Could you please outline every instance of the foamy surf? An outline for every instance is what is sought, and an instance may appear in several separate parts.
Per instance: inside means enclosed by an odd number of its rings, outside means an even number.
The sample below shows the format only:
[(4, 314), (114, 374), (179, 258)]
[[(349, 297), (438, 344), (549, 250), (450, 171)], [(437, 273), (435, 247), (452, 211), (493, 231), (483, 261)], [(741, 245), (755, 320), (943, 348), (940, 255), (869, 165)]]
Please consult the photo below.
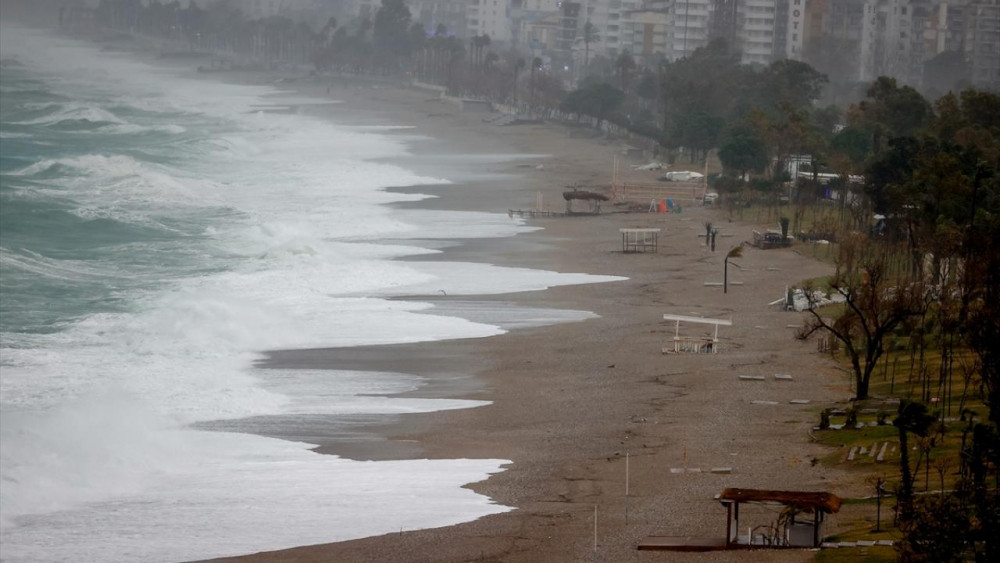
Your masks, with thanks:
[(359, 462), (311, 453), (311, 445), (246, 434), (198, 430), (199, 423), (259, 416), (389, 414), (478, 407), (484, 402), (392, 396), (401, 389), (418, 390), (423, 380), (402, 374), (304, 372), (283, 377), (251, 368), (261, 350), (415, 342), (500, 335), (502, 326), (434, 313), (433, 304), (390, 300), (386, 296), (448, 288), (470, 294), (517, 290), (611, 279), (495, 267), (402, 262), (395, 258), (437, 251), (382, 240), (511, 236), (530, 229), (499, 214), (433, 213), (419, 221), (384, 204), (427, 197), (388, 192), (388, 187), (442, 184), (449, 179), (423, 176), (384, 161), (408, 155), (405, 140), (375, 128), (347, 128), (294, 114), (259, 112), (253, 108), (311, 102), (267, 87), (228, 85), (190, 79), (73, 41), (5, 28), (0, 40), (4, 58), (13, 52), (23, 64), (4, 68), (4, 115), (25, 116), (3, 124), (2, 210), (4, 279), (0, 392), (4, 418), (0, 425), (4, 556), (17, 560), (171, 561), (231, 555), (457, 523), (508, 510), (463, 487), (502, 469), (505, 459)]

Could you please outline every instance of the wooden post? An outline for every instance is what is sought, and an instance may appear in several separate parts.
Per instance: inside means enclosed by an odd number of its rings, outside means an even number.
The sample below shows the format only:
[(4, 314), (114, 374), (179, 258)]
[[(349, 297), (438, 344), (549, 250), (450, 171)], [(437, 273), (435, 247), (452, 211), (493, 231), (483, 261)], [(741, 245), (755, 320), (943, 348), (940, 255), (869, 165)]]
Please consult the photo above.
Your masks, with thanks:
[(628, 521), (628, 508), (629, 486), (629, 453), (630, 452), (626, 451), (626, 468), (625, 491), (625, 523), (627, 527)]
[(819, 539), (820, 517), (820, 511), (817, 506), (814, 510), (814, 524), (813, 543), (813, 547), (819, 547), (820, 543)]
[(739, 503), (737, 500), (734, 507), (734, 529), (736, 537), (734, 539), (734, 543), (738, 543), (739, 517)]
[(727, 514), (726, 537), (726, 546), (728, 547), (732, 542), (732, 520), (733, 506), (731, 502), (727, 504)]
[(728, 255), (724, 261), (724, 293), (728, 293)]
[(594, 510), (594, 534), (593, 555), (594, 563), (596, 563), (597, 559), (597, 506), (595, 503)]

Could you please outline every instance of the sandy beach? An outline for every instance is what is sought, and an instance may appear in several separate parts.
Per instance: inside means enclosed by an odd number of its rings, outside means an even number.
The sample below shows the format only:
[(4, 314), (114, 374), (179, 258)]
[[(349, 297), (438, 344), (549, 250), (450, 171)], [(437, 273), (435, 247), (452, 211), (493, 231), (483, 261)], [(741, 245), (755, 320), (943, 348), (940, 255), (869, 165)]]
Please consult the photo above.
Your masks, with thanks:
[[(511, 238), (469, 240), (432, 259), (628, 277), (623, 281), (476, 298), (435, 297), (441, 314), (456, 314), (455, 302), (490, 302), (500, 305), (593, 311), (599, 319), (515, 330), (500, 336), (409, 345), (271, 352), (261, 365), (284, 368), (366, 369), (415, 373), (430, 379), (419, 396), (454, 397), (492, 401), (487, 407), (359, 421), (359, 433), (348, 439), (334, 436), (321, 445), (320, 451), (356, 459), (425, 458), (498, 458), (514, 460), (503, 472), (468, 487), (516, 510), (460, 525), (232, 558), (224, 561), (577, 561), (595, 558), (595, 507), (597, 561), (686, 561), (811, 560), (811, 551), (674, 554), (636, 551), (637, 544), (649, 535), (725, 536), (725, 509), (712, 498), (726, 487), (822, 490), (848, 495), (835, 472), (814, 463), (822, 448), (810, 442), (808, 430), (818, 422), (818, 404), (849, 397), (848, 381), (829, 357), (817, 353), (815, 343), (796, 341), (794, 327), (802, 317), (766, 305), (782, 296), (786, 285), (831, 272), (830, 267), (804, 255), (809, 249), (747, 250), (730, 271), (730, 293), (704, 283), (721, 281), (725, 252), (769, 224), (731, 220), (725, 210), (691, 206), (672, 214), (618, 213), (606, 206), (603, 214), (530, 220), (544, 230)], [(479, 163), (484, 177), (443, 186), (406, 188), (439, 197), (400, 206), (497, 212), (533, 208), (540, 192), (547, 210), (563, 211), (562, 191), (569, 185), (609, 184), (613, 157), (624, 142), (589, 136), (585, 130), (558, 124), (531, 124), (503, 127), (483, 123), (483, 114), (462, 113), (430, 92), (386, 86), (362, 87), (338, 78), (327, 95), (325, 82), (301, 80), (289, 85), (305, 93), (344, 101), (329, 110), (331, 117), (414, 127), (400, 133), (430, 137), (413, 145), (415, 156), (400, 164), (431, 176), (447, 154), (516, 154), (512, 159)], [(720, 327), (721, 351), (717, 355), (662, 354), (675, 328), (661, 317), (666, 313), (732, 319), (733, 327)], [(622, 254), (619, 230), (624, 227), (661, 227), (658, 253)], [(713, 253), (700, 237), (708, 220), (721, 228), (718, 249)], [(273, 80), (258, 74), (220, 77), (246, 81)], [(773, 520), (777, 510), (759, 509), (759, 524)], [(837, 526), (835, 514), (824, 529), (829, 535)], [(741, 380), (738, 375), (762, 375), (763, 381)], [(775, 380), (774, 374), (792, 374), (792, 381)], [(707, 329), (689, 326), (687, 332), (699, 335)], [(724, 466), (732, 473), (710, 473)]]

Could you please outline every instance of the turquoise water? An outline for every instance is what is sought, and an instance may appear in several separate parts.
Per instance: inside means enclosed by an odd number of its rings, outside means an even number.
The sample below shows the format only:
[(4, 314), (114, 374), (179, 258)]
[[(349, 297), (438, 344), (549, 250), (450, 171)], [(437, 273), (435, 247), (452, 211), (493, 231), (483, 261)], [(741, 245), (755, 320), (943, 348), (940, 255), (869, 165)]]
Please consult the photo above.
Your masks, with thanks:
[(181, 213), (169, 208), (158, 209), (120, 193), (99, 201), (93, 192), (111, 192), (150, 180), (135, 172), (147, 166), (151, 175), (160, 167), (171, 167), (198, 157), (198, 149), (225, 126), (201, 123), (197, 134), (180, 124), (192, 125), (198, 116), (145, 111), (122, 103), (102, 104), (101, 91), (60, 93), (55, 79), (42, 77), (21, 64), (9, 63), (0, 67), (0, 127), (4, 133), (0, 141), (0, 250), (4, 287), (0, 299), (0, 331), (8, 334), (55, 331), (76, 319), (100, 312), (128, 311), (137, 292), (153, 290), (172, 277), (210, 273), (232, 258), (204, 243), (205, 221), (238, 213), (223, 206)]

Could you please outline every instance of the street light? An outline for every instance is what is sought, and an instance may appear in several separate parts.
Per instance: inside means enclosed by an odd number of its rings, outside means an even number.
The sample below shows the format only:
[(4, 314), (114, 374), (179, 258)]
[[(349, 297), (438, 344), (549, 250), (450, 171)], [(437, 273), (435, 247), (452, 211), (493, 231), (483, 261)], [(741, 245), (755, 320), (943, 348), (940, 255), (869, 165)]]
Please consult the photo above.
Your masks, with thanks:
[(738, 245), (730, 250), (727, 254), (724, 261), (724, 293), (728, 293), (728, 263), (731, 258), (738, 258), (742, 256), (743, 249), (742, 245)]

